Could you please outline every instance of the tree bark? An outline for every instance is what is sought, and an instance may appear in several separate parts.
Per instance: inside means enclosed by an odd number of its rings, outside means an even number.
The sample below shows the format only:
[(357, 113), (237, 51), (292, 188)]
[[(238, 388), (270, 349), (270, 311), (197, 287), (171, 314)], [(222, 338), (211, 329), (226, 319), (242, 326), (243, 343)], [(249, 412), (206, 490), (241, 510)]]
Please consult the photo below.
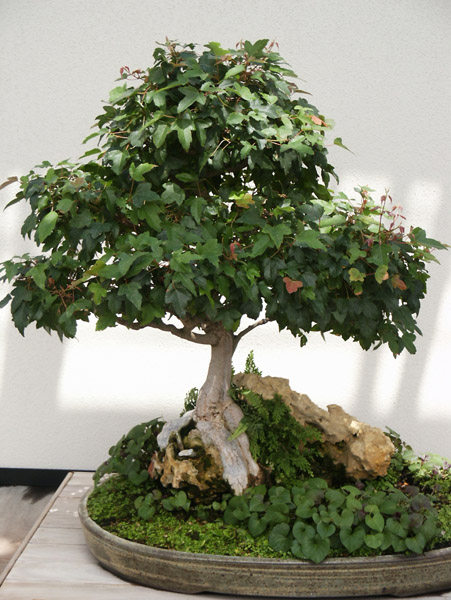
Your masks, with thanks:
[(243, 413), (237, 404), (233, 402), (228, 393), (230, 388), (232, 367), (232, 357), (237, 343), (232, 333), (220, 327), (217, 331), (217, 342), (211, 346), (211, 359), (206, 380), (200, 390), (194, 414), (197, 429), (200, 433), (205, 446), (214, 446), (219, 452), (223, 468), (223, 477), (229, 483), (235, 494), (242, 494), (247, 487), (257, 480), (260, 474), (260, 469), (250, 453), (247, 435), (243, 433), (233, 440), (229, 438), (235, 430), (243, 417)]

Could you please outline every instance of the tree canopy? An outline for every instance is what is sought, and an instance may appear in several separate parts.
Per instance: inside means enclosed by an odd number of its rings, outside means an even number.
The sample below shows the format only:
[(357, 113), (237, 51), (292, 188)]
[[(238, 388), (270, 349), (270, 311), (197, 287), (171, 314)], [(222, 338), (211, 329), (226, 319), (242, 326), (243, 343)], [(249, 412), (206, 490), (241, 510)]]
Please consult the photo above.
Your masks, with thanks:
[[(77, 321), (96, 315), (98, 331), (119, 324), (135, 329), (154, 327), (197, 342), (210, 343), (209, 330), (218, 323), (230, 332), (238, 332), (243, 314), (257, 321), (261, 314), (306, 342), (309, 331), (328, 332), (358, 341), (364, 349), (387, 342), (392, 352), (415, 351), (414, 340), (419, 331), (415, 319), (426, 291), (426, 263), (434, 259), (430, 249), (445, 247), (417, 227), (406, 231), (388, 193), (375, 202), (368, 188), (360, 188), (354, 201), (330, 189), (331, 176), (337, 178), (327, 158), (327, 135), (332, 125), (304, 96), (290, 78), (295, 77), (268, 39), (243, 43), (229, 51), (212, 41), (199, 54), (193, 44), (182, 46), (168, 42), (155, 50), (153, 66), (144, 70), (121, 69), (121, 85), (113, 89), (103, 113), (96, 119), (97, 130), (84, 141), (97, 137), (100, 146), (86, 152), (78, 163), (43, 164), (20, 179), (20, 190), (10, 205), (22, 200), (32, 208), (21, 229), (22, 236), (32, 238), (41, 249), (41, 255), (16, 257), (2, 264), (2, 278), (13, 285), (1, 305), (11, 302), (13, 322), (22, 334), (30, 323), (69, 338), (76, 334)], [(340, 138), (328, 143), (343, 145)]]

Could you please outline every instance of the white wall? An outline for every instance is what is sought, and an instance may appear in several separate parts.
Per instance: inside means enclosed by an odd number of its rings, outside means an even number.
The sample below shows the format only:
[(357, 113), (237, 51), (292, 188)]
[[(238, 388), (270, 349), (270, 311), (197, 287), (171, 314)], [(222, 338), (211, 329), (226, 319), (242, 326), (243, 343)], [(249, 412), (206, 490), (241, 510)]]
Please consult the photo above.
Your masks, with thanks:
[[(425, 226), (430, 236), (451, 243), (450, 180), (450, 124), (451, 84), (449, 76), (451, 5), (447, 0), (311, 0), (227, 0), (168, 0), (164, 2), (135, 0), (2, 0), (0, 7), (0, 181), (25, 172), (44, 159), (77, 158), (83, 151), (81, 144), (124, 64), (132, 69), (151, 65), (154, 43), (168, 38), (202, 43), (214, 40), (229, 48), (241, 39), (271, 38), (279, 43), (280, 51), (302, 79), (299, 86), (312, 92), (312, 102), (337, 123), (335, 132), (355, 152), (355, 156), (332, 146), (331, 155), (346, 192), (358, 184), (371, 185), (380, 195), (387, 186), (404, 211), (410, 224)], [(23, 339), (11, 324), (8, 309), (0, 312), (0, 467), (94, 469), (105, 457), (107, 448), (135, 423), (160, 415), (173, 416), (179, 412), (186, 390), (203, 382), (210, 350), (151, 330), (138, 333), (117, 329), (95, 334), (93, 324), (80, 326), (77, 340), (63, 342), (31, 327)], [(240, 369), (249, 350), (254, 349), (257, 363), (266, 374), (288, 377), (294, 389), (307, 393), (319, 404), (339, 403), (362, 420), (396, 429), (421, 453), (429, 451), (451, 456), (451, 405), (449, 375), (451, 364), (451, 284), (450, 253), (440, 253), (441, 266), (432, 266), (429, 292), (418, 321), (423, 333), (416, 356), (406, 355), (394, 360), (385, 348), (365, 353), (354, 343), (314, 336), (303, 350), (289, 334), (279, 334), (272, 324), (247, 335), (237, 353), (235, 364)], [(24, 214), (19, 205), (0, 213), (0, 261), (27, 248), (18, 233)], [(11, 187), (1, 192), (0, 201), (3, 206), (16, 191)]]

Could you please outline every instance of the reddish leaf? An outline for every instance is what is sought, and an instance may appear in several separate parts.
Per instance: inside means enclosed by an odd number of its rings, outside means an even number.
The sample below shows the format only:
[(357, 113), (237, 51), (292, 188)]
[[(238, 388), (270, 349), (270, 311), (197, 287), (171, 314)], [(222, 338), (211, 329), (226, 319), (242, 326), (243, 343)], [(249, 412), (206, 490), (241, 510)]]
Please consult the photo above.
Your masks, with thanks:
[(315, 115), (308, 115), (315, 125), (319, 125), (326, 126), (328, 125), (321, 119)]
[(289, 294), (296, 292), (298, 289), (303, 287), (303, 283), (302, 282), (297, 280), (293, 280), (287, 276), (283, 278), (283, 282), (285, 283), (286, 289)]
[(394, 288), (397, 288), (401, 290), (406, 290), (407, 286), (403, 280), (402, 281), (399, 274), (395, 274), (391, 279), (391, 282)]
[(232, 242), (229, 247), (230, 249), (230, 256), (231, 260), (237, 260), (238, 257), (237, 256), (235, 250), (236, 249), (240, 248), (240, 244), (237, 242)]

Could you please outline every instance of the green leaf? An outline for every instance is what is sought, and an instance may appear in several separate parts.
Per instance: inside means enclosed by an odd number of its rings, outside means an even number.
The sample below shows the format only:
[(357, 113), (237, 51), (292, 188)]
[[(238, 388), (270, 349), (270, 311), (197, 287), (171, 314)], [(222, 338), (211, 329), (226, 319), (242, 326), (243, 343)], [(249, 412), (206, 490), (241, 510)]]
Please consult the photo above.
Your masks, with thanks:
[(369, 534), (365, 535), (364, 539), (364, 543), (370, 548), (372, 549), (376, 549), (381, 547), (384, 541), (384, 534), (382, 533), (378, 533), (374, 534)]
[(58, 218), (58, 213), (53, 210), (47, 213), (39, 224), (37, 230), (37, 236), (40, 243), (44, 242), (47, 237), (52, 233), (55, 228)]
[(243, 113), (233, 112), (232, 111), (227, 118), (226, 123), (229, 125), (237, 125), (241, 124), (246, 117)]
[(317, 525), (317, 531), (320, 537), (324, 539), (328, 538), (329, 537), (335, 533), (336, 529), (335, 525), (331, 523), (327, 523), (320, 521)]
[(26, 276), (31, 277), (39, 288), (45, 290), (45, 285), (47, 278), (47, 276), (45, 272), (47, 268), (47, 263), (39, 263), (27, 271)]
[(194, 103), (198, 100), (201, 95), (196, 88), (192, 87), (188, 87), (184, 88), (180, 88), (180, 92), (185, 96), (179, 103), (177, 107), (177, 113), (181, 113)]
[(182, 119), (178, 119), (175, 124), (175, 127), (179, 141), (185, 151), (188, 152), (192, 141), (192, 131), (193, 127), (190, 122)]
[(181, 187), (174, 183), (165, 183), (163, 186), (165, 189), (161, 196), (162, 200), (167, 204), (174, 202), (180, 206), (183, 202), (185, 198), (185, 193)]
[(200, 224), (204, 208), (207, 203), (205, 199), (201, 197), (196, 197), (192, 199), (191, 204), (190, 211), (194, 219), (198, 225)]
[(289, 226), (283, 223), (280, 223), (275, 226), (272, 226), (268, 224), (262, 229), (263, 233), (267, 233), (271, 239), (275, 247), (279, 248), (283, 242), (284, 236), (290, 234), (291, 230)]
[(300, 543), (304, 557), (316, 563), (320, 563), (326, 558), (329, 553), (330, 549), (330, 543), (329, 539), (325, 539), (318, 535), (317, 535), (312, 538), (304, 537)]
[(251, 56), (255, 58), (259, 58), (263, 55), (263, 51), (268, 44), (269, 43), (269, 39), (261, 39), (256, 42), (247, 50)]
[(133, 162), (130, 166), (129, 172), (131, 176), (134, 180), (139, 182), (144, 181), (143, 175), (151, 170), (158, 165), (146, 163), (139, 164), (136, 168)]
[(190, 129), (181, 128), (176, 126), (178, 138), (180, 142), (180, 143), (187, 153), (189, 149), (192, 141), (192, 133)]
[(142, 325), (146, 325), (153, 321), (154, 319), (159, 318), (157, 319), (164, 317), (166, 311), (162, 307), (156, 306), (152, 304), (147, 304), (142, 307), (142, 319), (141, 321)]
[(253, 245), (251, 255), (252, 258), (259, 256), (264, 253), (270, 244), (272, 239), (268, 235), (264, 234), (259, 234), (256, 239)]
[(135, 92), (134, 88), (127, 88), (125, 83), (124, 85), (115, 88), (110, 92), (109, 97), (109, 102), (112, 104), (118, 103), (121, 100), (127, 98)]
[(338, 137), (334, 139), (334, 144), (350, 152), (352, 152), (349, 148), (344, 145), (342, 141), (342, 138)]
[(383, 516), (378, 512), (371, 514), (367, 514), (365, 517), (365, 522), (369, 528), (373, 529), (379, 532), (383, 532), (385, 522)]
[(207, 260), (216, 267), (220, 266), (219, 265), (219, 258), (223, 253), (223, 248), (221, 244), (215, 239), (211, 239), (203, 244), (197, 244), (196, 249), (197, 253)]
[(221, 47), (220, 43), (216, 42), (210, 42), (205, 46), (207, 47), (212, 51), (215, 56), (222, 56), (226, 54), (228, 54), (229, 51)]
[[(133, 196), (133, 205), (138, 208), (142, 207), (144, 203), (155, 203), (161, 200), (160, 196), (155, 192), (151, 188), (151, 184), (147, 182), (138, 184), (136, 191)], [(139, 218), (145, 218), (144, 216)]]
[(397, 519), (393, 518), (389, 518), (386, 522), (386, 526), (387, 530), (395, 534), (399, 537), (404, 539), (407, 535), (407, 528), (402, 525)]
[(315, 249), (326, 250), (326, 246), (324, 244), (319, 238), (321, 232), (314, 230), (305, 230), (305, 229), (296, 235), (295, 245), (306, 246)]
[(421, 227), (416, 227), (410, 232), (409, 236), (413, 242), (422, 246), (435, 248), (440, 249), (444, 249), (448, 248), (448, 245), (442, 243), (434, 239), (426, 237), (426, 233)]
[(162, 147), (164, 143), (167, 136), (171, 129), (170, 125), (165, 123), (159, 123), (155, 130), (152, 138), (156, 148)]
[(253, 537), (258, 537), (264, 533), (268, 525), (267, 521), (263, 518), (259, 518), (254, 514), (252, 514), (249, 519), (247, 526), (249, 531)]
[(294, 524), (292, 531), (293, 535), (297, 541), (301, 542), (305, 538), (313, 538), (316, 534), (315, 529), (312, 525), (307, 525), (303, 520), (297, 520)]
[(1, 300), (0, 305), (0, 309), (4, 307), (11, 301), (12, 297), (10, 294), (8, 294)]
[(388, 279), (388, 265), (380, 265), (376, 270), (375, 274), (375, 278), (378, 283), (381, 284), (384, 280)]
[(292, 538), (290, 534), (290, 526), (286, 523), (279, 523), (272, 528), (269, 534), (268, 539), (269, 546), (274, 550), (278, 552), (289, 552), (292, 542)]
[(341, 214), (335, 214), (335, 215), (327, 217), (321, 218), (320, 224), (321, 228), (327, 228), (332, 227), (339, 226), (345, 223), (346, 221), (346, 216)]
[(167, 94), (166, 92), (162, 90), (158, 90), (153, 93), (151, 97), (147, 98), (146, 97), (146, 101), (147, 101), (151, 99), (155, 105), (159, 108), (162, 108), (166, 106), (166, 102)]
[(245, 100), (249, 102), (253, 100), (255, 96), (254, 95), (248, 87), (235, 83), (234, 88), (238, 95)]
[(112, 327), (116, 325), (116, 315), (115, 315), (111, 313), (107, 313), (100, 315), (97, 321), (96, 326), (96, 331), (101, 331), (109, 327)]
[(232, 77), (241, 73), (245, 70), (245, 66), (244, 64), (240, 64), (231, 68), (225, 73), (224, 78), (225, 79)]
[(116, 175), (120, 175), (124, 169), (126, 161), (129, 157), (128, 151), (115, 150), (111, 150), (105, 154), (105, 160), (111, 160), (112, 164), (111, 168)]
[(93, 296), (93, 300), (96, 305), (100, 304), (102, 300), (107, 294), (107, 289), (106, 289), (98, 283), (97, 282), (93, 282), (88, 285), (88, 288), (90, 292), (91, 292)]
[(197, 177), (198, 176), (193, 173), (185, 173), (181, 172), (183, 173), (177, 173), (176, 176), (177, 179), (183, 182), (190, 182), (197, 181)]
[(349, 255), (349, 260), (350, 264), (352, 264), (357, 260), (360, 258), (365, 258), (366, 256), (366, 252), (360, 249), (359, 245), (357, 244), (351, 244), (348, 251)]
[(142, 301), (142, 297), (139, 284), (135, 282), (132, 282), (127, 284), (123, 284), (119, 286), (118, 295), (121, 296), (125, 296), (137, 309), (141, 308)]
[(365, 279), (365, 273), (362, 272), (356, 268), (352, 268), (348, 270), (350, 281), (359, 282), (363, 282)]
[(191, 298), (191, 294), (187, 291), (174, 286), (171, 286), (167, 291), (165, 297), (165, 301), (169, 304), (171, 304), (177, 316), (184, 318), (186, 314), (186, 308), (188, 303)]
[(363, 545), (366, 534), (363, 527), (358, 527), (353, 533), (350, 528), (342, 528), (339, 534), (340, 540), (345, 548), (351, 553), (352, 553), (359, 549)]
[(71, 198), (67, 197), (61, 199), (58, 203), (56, 207), (57, 210), (61, 212), (66, 213), (70, 210), (74, 203), (74, 202)]
[(308, 155), (312, 155), (314, 154), (313, 150), (311, 146), (305, 143), (305, 138), (301, 136), (296, 137), (286, 144), (284, 144), (280, 147), (280, 151), (284, 152), (288, 150), (294, 150), (302, 157)]
[(265, 502), (264, 501), (264, 495), (262, 494), (257, 494), (251, 498), (249, 504), (249, 510), (252, 512), (265, 512), (267, 507)]

